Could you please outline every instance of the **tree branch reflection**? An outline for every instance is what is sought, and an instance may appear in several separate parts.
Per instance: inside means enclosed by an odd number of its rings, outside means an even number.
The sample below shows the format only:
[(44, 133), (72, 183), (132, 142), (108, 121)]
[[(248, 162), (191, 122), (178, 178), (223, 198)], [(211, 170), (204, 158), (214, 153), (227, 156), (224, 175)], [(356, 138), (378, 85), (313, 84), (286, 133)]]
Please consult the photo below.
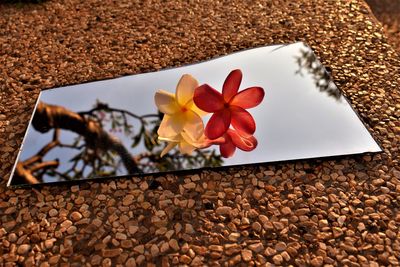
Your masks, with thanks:
[[(52, 139), (37, 152), (30, 151), (31, 155), (28, 159), (18, 162), (12, 184), (33, 184), (46, 182), (67, 181), (127, 174), (136, 174), (178, 170), (189, 168), (198, 168), (208, 166), (221, 166), (222, 162), (221, 157), (212, 150), (197, 150), (191, 155), (181, 155), (178, 150), (173, 150), (162, 158), (158, 156), (166, 144), (157, 141), (157, 131), (161, 118), (161, 114), (148, 114), (140, 116), (128, 110), (110, 107), (107, 103), (98, 102), (88, 111), (75, 112), (61, 106), (39, 102), (32, 121), (33, 128), (38, 132), (43, 134), (53, 131)], [(59, 140), (61, 131), (68, 131), (76, 134), (76, 138), (70, 138), (67, 142)], [(125, 140), (120, 140), (117, 136), (123, 134)], [(126, 139), (130, 140), (130, 149), (127, 145)], [(133, 123), (132, 119), (138, 123)]]

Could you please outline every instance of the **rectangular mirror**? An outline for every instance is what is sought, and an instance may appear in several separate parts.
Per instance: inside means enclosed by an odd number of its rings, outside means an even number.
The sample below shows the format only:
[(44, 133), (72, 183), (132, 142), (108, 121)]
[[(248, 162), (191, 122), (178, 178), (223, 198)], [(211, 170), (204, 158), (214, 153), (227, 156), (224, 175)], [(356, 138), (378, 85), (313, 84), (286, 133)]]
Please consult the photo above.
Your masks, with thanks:
[[(207, 167), (219, 167), (355, 154), (381, 151), (380, 147), (365, 127), (310, 48), (301, 42), (295, 44), (267, 46), (239, 52), (201, 63), (154, 72), (45, 90), (41, 92), (8, 184), (14, 186), (60, 182), (195, 169)], [(256, 144), (247, 134), (239, 134), (243, 138), (238, 141), (226, 131), (219, 143), (203, 148), (196, 148), (190, 155), (182, 153), (186, 146), (184, 135), (174, 141), (177, 145), (162, 157), (161, 153), (169, 143), (158, 139), (157, 133), (163, 114), (158, 111), (154, 98), (157, 91), (161, 89), (174, 94), (179, 81), (184, 74), (191, 74), (201, 85), (206, 84), (220, 92), (229, 73), (237, 68), (243, 75), (239, 91), (251, 87), (261, 87), (266, 94), (259, 104), (251, 108), (255, 91), (243, 98), (241, 103), (254, 119)], [(246, 129), (248, 120), (240, 124), (241, 117), (231, 109), (235, 130)], [(211, 107), (218, 102), (210, 95), (205, 94), (198, 102)], [(236, 146), (234, 153), (227, 158), (221, 156), (220, 149), (221, 143), (230, 152)], [(201, 118), (206, 128), (212, 114), (207, 114)], [(253, 147), (247, 151), (240, 150), (240, 142)], [(225, 108), (239, 101), (231, 99), (226, 100)], [(212, 125), (206, 132), (220, 131)], [(169, 127), (179, 127), (172, 123)]]

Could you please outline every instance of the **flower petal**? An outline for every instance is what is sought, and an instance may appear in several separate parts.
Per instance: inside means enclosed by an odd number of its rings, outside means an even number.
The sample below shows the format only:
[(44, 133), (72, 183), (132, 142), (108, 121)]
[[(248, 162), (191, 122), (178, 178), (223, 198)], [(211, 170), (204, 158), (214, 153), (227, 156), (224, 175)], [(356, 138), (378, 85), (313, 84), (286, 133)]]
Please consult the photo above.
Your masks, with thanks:
[(231, 138), (227, 135), (226, 136), (226, 141), (222, 144), (220, 146), (220, 152), (222, 156), (222, 157), (227, 158), (232, 157), (236, 149), (236, 147), (233, 143)]
[(188, 143), (184, 140), (182, 138), (182, 140), (179, 144), (179, 148), (181, 153), (190, 155), (196, 148), (196, 147)]
[(241, 136), (238, 132), (231, 129), (229, 129), (227, 133), (231, 138), (234, 145), (240, 149), (244, 151), (250, 151), (254, 150), (257, 146), (258, 143), (256, 138), (253, 136), (245, 137)]
[(231, 120), (232, 125), (240, 134), (241, 135), (246, 137), (254, 134), (256, 127), (255, 121), (249, 112), (242, 108), (237, 106), (232, 106), (230, 107), (231, 115), (232, 119)]
[(230, 101), (232, 97), (236, 95), (239, 89), (241, 83), (242, 77), (242, 72), (238, 69), (231, 71), (230, 73), (225, 80), (222, 91), (223, 97), (226, 102)]
[(194, 91), (198, 85), (198, 81), (195, 78), (188, 74), (184, 74), (179, 81), (176, 90), (176, 97), (177, 101), (181, 106), (185, 106), (188, 102), (192, 100), (194, 93)]
[(193, 111), (194, 112), (200, 116), (203, 116), (209, 113), (207, 112), (202, 110), (197, 107), (193, 100), (189, 101), (186, 105), (186, 108)]
[(163, 150), (160, 155), (162, 158), (165, 155), (177, 145), (179, 143), (173, 142), (169, 142), (168, 144)]
[(197, 148), (198, 148), (202, 147), (204, 140), (204, 135), (197, 140), (195, 140), (191, 137), (184, 131), (181, 134), (183, 140), (188, 143)]
[(163, 113), (171, 115), (171, 114), (176, 113), (179, 109), (179, 107), (175, 99), (174, 95), (168, 92), (163, 90), (158, 90), (154, 96), (155, 102), (159, 110)]
[(217, 91), (213, 88), (207, 84), (205, 84), (196, 88), (194, 94), (193, 100), (197, 107), (204, 111), (209, 112), (215, 112), (221, 110), (224, 106), (224, 101), (222, 95)]
[(177, 135), (181, 133), (185, 124), (185, 118), (182, 114), (178, 113), (179, 114), (169, 115), (165, 114), (157, 132), (158, 135), (162, 138), (172, 138)]
[(228, 129), (231, 122), (231, 113), (229, 109), (224, 109), (222, 110), (217, 112), (213, 114), (208, 122), (206, 127), (205, 130), (205, 135), (210, 139), (216, 139), (222, 136)]
[(173, 142), (179, 143), (182, 138), (181, 135), (176, 135), (174, 136), (166, 137), (158, 136), (158, 140), (162, 141)]
[(265, 93), (262, 87), (250, 87), (240, 92), (233, 97), (230, 103), (232, 105), (239, 106), (245, 109), (253, 108), (261, 103), (264, 97)]
[(204, 126), (201, 117), (194, 112), (190, 110), (188, 110), (183, 114), (184, 116), (184, 123), (183, 130), (194, 140), (196, 140), (200, 138), (204, 133)]

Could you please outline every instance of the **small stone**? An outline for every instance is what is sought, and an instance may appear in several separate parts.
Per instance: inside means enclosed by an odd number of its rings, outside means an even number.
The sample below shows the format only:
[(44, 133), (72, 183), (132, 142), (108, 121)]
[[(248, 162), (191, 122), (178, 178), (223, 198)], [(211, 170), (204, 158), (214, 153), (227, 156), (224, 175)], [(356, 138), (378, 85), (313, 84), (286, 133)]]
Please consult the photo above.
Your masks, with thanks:
[(49, 264), (54, 265), (56, 265), (58, 263), (61, 256), (62, 255), (54, 255), (56, 256), (51, 256), (49, 259)]
[(121, 247), (124, 248), (130, 248), (134, 245), (133, 244), (131, 240), (122, 240), (121, 243)]
[(241, 246), (237, 244), (227, 244), (224, 246), (225, 250), (224, 249), (225, 253), (225, 254), (229, 256), (241, 252)]
[(273, 248), (269, 247), (267, 247), (264, 252), (264, 255), (269, 257), (274, 255), (278, 252)]
[(70, 217), (72, 221), (78, 221), (82, 218), (82, 214), (80, 213), (81, 212), (75, 211), (71, 213)]
[(95, 218), (94, 220), (93, 218), (92, 225), (98, 228), (99, 227), (104, 223), (100, 220), (101, 219)]
[(197, 174), (196, 174), (192, 176), (191, 179), (193, 182), (198, 181), (200, 180), (200, 176)]
[(320, 191), (324, 191), (325, 189), (325, 187), (322, 183), (318, 182), (315, 184), (315, 188)]
[(12, 242), (12, 243), (16, 242), (18, 238), (16, 234), (14, 233), (10, 233), (8, 236), (8, 241)]
[(287, 215), (291, 214), (292, 211), (291, 210), (289, 207), (283, 207), (281, 211), (283, 213), (281, 214)]
[(125, 266), (128, 267), (134, 267), (138, 266), (136, 264), (136, 260), (134, 258), (130, 258), (126, 261)]
[(113, 249), (104, 249), (102, 252), (102, 256), (105, 258), (111, 258), (119, 256), (122, 252), (123, 250), (120, 248), (117, 248)]
[(376, 186), (381, 186), (386, 182), (381, 178), (377, 179), (374, 179), (372, 182), (373, 185)]
[(376, 201), (372, 199), (368, 199), (365, 201), (365, 205), (371, 207), (375, 206), (376, 205)]
[(339, 226), (343, 226), (343, 225), (346, 220), (346, 216), (342, 215), (343, 216), (339, 216), (337, 220), (339, 224)]
[(138, 253), (141, 254), (145, 253), (144, 252), (144, 245), (139, 245), (135, 247), (134, 248), (133, 250)]
[(194, 201), (196, 200), (190, 199), (189, 198), (187, 207), (189, 208), (193, 208), (196, 202)]
[(277, 265), (281, 265), (283, 261), (283, 257), (279, 254), (275, 255), (272, 259), (274, 263), (275, 264)]
[(71, 187), (71, 192), (73, 192), (74, 193), (79, 191), (79, 185), (74, 185), (72, 186)]
[(56, 209), (52, 209), (50, 210), (49, 211), (49, 216), (54, 217), (58, 215), (58, 211)]
[(190, 257), (186, 255), (181, 255), (179, 259), (180, 262), (186, 264), (188, 264), (192, 261)]
[(241, 255), (243, 260), (247, 262), (251, 260), (252, 258), (252, 251), (245, 249), (243, 251), (242, 249)]
[(259, 253), (264, 250), (264, 247), (262, 243), (261, 242), (259, 243), (252, 244), (248, 246), (249, 248), (250, 249), (256, 253)]
[(134, 196), (132, 195), (128, 195), (124, 197), (122, 201), (122, 203), (124, 206), (128, 206), (132, 204), (134, 200)]
[(47, 239), (49, 240), (45, 240), (44, 243), (46, 249), (51, 249), (53, 247), (55, 240), (56, 239)]
[(170, 241), (169, 239), (169, 243), (168, 241), (170, 247), (174, 250), (177, 251), (179, 250), (179, 246), (177, 240), (173, 239), (171, 239)]
[(364, 223), (360, 222), (357, 227), (357, 229), (361, 232), (365, 230), (366, 228)]
[(117, 234), (116, 232), (115, 238), (119, 240), (126, 240), (127, 238), (126, 234), (118, 232)]
[(283, 230), (284, 228), (284, 224), (280, 222), (273, 222), (273, 227), (274, 225), (275, 229), (279, 230)]
[(260, 232), (262, 229), (262, 227), (260, 223), (258, 222), (254, 222), (252, 225), (252, 229), (257, 232)]
[(188, 183), (183, 185), (184, 188), (189, 190), (194, 189), (196, 188), (196, 184), (192, 182)]
[(71, 227), (73, 223), (69, 220), (65, 220), (63, 223), (62, 222), (60, 226), (63, 228), (67, 228), (66, 229), (70, 227), (70, 225)]
[[(81, 197), (76, 198), (74, 202), (76, 203), (74, 204), (80, 205), (84, 203), (85, 201), (84, 197), (80, 196)], [(106, 196), (104, 195), (103, 195), (104, 197)]]
[(163, 253), (164, 253), (168, 251), (170, 247), (168, 242), (164, 242), (161, 246), (160, 250), (162, 254)]
[(281, 254), (281, 255), (286, 262), (290, 261), (291, 258), (289, 254), (287, 253), (289, 252), (283, 251)]
[(68, 235), (69, 234), (73, 234), (77, 231), (77, 227), (72, 225), (73, 226), (68, 227), (67, 230)]
[(295, 212), (296, 215), (299, 216), (308, 214), (310, 211), (310, 209), (308, 208), (299, 208), (301, 209), (297, 209)]
[(185, 232), (188, 234), (194, 234), (195, 232), (195, 231), (192, 225), (190, 224), (186, 224), (185, 227)]
[(140, 189), (143, 191), (147, 190), (148, 188), (149, 187), (147, 182), (145, 181), (140, 184)]
[(232, 208), (227, 206), (221, 206), (223, 207), (218, 207), (216, 210), (216, 214), (219, 215), (230, 215), (232, 211)]
[(101, 261), (102, 261), (102, 257), (101, 256), (96, 254), (97, 255), (94, 255), (91, 259), (90, 263), (93, 265), (100, 265)]
[(236, 242), (237, 242), (239, 237), (241, 236), (240, 233), (231, 233), (228, 237), (229, 241)]
[(333, 231), (333, 235), (335, 238), (339, 237), (343, 235), (343, 230), (341, 228), (337, 227), (333, 227), (332, 229)]
[(261, 199), (263, 195), (263, 191), (257, 189), (253, 191), (253, 196), (256, 200), (260, 200)]
[(321, 228), (329, 226), (329, 224), (327, 220), (325, 219), (321, 219), (319, 222), (319, 227), (321, 227)]
[(18, 245), (17, 253), (21, 255), (23, 255), (29, 252), (31, 248), (32, 247), (28, 244), (23, 244), (19, 246)]
[(210, 244), (209, 249), (213, 251), (221, 252), (223, 251), (223, 247), (219, 245), (211, 245)]
[(137, 226), (132, 226), (132, 225), (128, 227), (128, 232), (132, 235), (133, 235), (138, 231), (139, 227)]
[(160, 251), (159, 250), (158, 246), (154, 244), (153, 244), (150, 249), (150, 252), (153, 257), (154, 257), (158, 256)]
[(70, 257), (73, 253), (73, 247), (71, 246), (67, 247), (66, 247), (60, 251), (60, 254), (65, 257)]
[(323, 265), (323, 258), (322, 256), (318, 256), (314, 258), (313, 258), (310, 263), (312, 263), (310, 264), (314, 267), (319, 267)]
[(136, 263), (139, 265), (141, 265), (146, 259), (144, 255), (139, 255), (136, 259)]
[(283, 242), (278, 242), (275, 246), (275, 248), (278, 252), (285, 251), (287, 247), (287, 245)]

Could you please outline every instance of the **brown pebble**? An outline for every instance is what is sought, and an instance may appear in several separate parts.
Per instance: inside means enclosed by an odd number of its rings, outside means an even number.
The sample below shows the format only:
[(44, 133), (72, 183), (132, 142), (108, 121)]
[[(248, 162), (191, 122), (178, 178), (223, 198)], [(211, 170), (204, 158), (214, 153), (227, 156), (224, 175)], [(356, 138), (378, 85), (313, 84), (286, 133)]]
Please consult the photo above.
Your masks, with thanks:
[(252, 258), (252, 252), (251, 250), (243, 249), (241, 253), (242, 260), (243, 259), (245, 262), (249, 262)]
[(275, 249), (279, 252), (286, 250), (287, 245), (283, 242), (279, 242), (275, 245)]
[(192, 261), (190, 257), (186, 255), (181, 255), (179, 259), (180, 262), (186, 264), (190, 264), (191, 260)]
[(29, 252), (31, 248), (32, 247), (28, 244), (21, 244), (23, 245), (19, 245), (17, 249), (17, 253), (21, 255), (23, 255)]
[(144, 252), (144, 245), (139, 245), (135, 247), (134, 248), (133, 250), (138, 253), (141, 254), (145, 253)]
[(224, 207), (218, 207), (216, 210), (216, 214), (219, 215), (230, 215), (232, 211), (232, 208), (227, 206), (222, 206)]
[(283, 262), (283, 258), (280, 254), (276, 254), (278, 255), (273, 256), (272, 261), (273, 259), (274, 264), (279, 265), (281, 265)]
[(71, 213), (70, 217), (72, 221), (78, 221), (82, 218), (82, 214), (80, 213), (81, 212), (75, 211)]
[(55, 209), (51, 209), (49, 212), (49, 216), (54, 217), (58, 215), (58, 211)]
[(251, 244), (247, 247), (251, 250), (256, 253), (259, 253), (264, 250), (264, 247), (262, 243), (260, 242), (258, 243)]
[(154, 257), (158, 256), (160, 251), (157, 245), (153, 244), (150, 248), (150, 252), (153, 257)]
[(122, 252), (123, 250), (120, 248), (117, 248), (113, 249), (104, 249), (102, 252), (102, 256), (107, 258), (111, 258), (119, 256)]
[(179, 250), (179, 246), (177, 240), (173, 239), (171, 239), (170, 241), (169, 239), (169, 243), (168, 241), (170, 247), (174, 250), (177, 251)]
[(313, 258), (310, 263), (312, 263), (310, 264), (314, 267), (319, 267), (323, 265), (323, 258), (322, 256), (318, 256), (314, 258)]
[(229, 256), (241, 252), (241, 246), (238, 244), (226, 244), (224, 247), (225, 254)]
[(134, 267), (138, 266), (136, 264), (136, 260), (134, 258), (130, 258), (125, 262), (125, 266), (128, 267)]
[(281, 211), (282, 211), (282, 214), (287, 215), (291, 214), (292, 211), (291, 210), (289, 207), (283, 207)]

